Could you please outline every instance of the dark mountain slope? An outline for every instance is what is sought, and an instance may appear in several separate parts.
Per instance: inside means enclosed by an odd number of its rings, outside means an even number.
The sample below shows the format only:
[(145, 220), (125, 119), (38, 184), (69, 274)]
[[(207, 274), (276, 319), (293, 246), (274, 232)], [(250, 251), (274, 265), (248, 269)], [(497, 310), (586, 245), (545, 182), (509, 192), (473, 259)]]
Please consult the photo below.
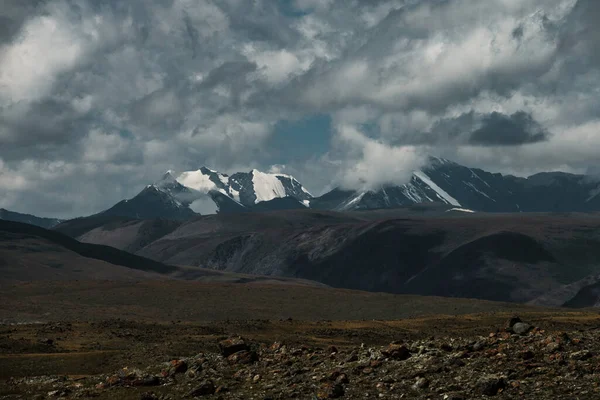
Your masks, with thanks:
[[(444, 208), (415, 205), (408, 209), (381, 210), (346, 213), (309, 210), (290, 210), (277, 212), (203, 216), (180, 224), (170, 232), (137, 250), (137, 254), (169, 264), (195, 266), (236, 273), (289, 277), (313, 280), (335, 287), (396, 293), (425, 294), (525, 302), (532, 301), (600, 271), (597, 261), (600, 257), (600, 214), (490, 214), (450, 213)], [(130, 223), (124, 223), (122, 227), (100, 227), (102, 235), (79, 236), (83, 240), (119, 244), (120, 230), (131, 229)]]
[(166, 192), (159, 190), (155, 185), (150, 185), (132, 199), (122, 201), (100, 214), (106, 216), (114, 216), (141, 219), (161, 218), (177, 220), (185, 220), (198, 215), (194, 212), (185, 204), (180, 202)]
[(25, 223), (49, 229), (59, 224), (62, 220), (51, 218), (43, 218), (32, 215), (19, 213), (6, 210), (7, 209), (0, 209), (0, 220), (4, 220), (9, 221)]
[[(123, 251), (111, 247), (99, 245), (82, 243), (58, 232), (46, 230), (42, 228), (30, 225), (14, 222), (0, 221), (0, 240), (6, 251), (11, 250), (16, 242), (32, 240), (44, 244), (34, 247), (22, 246), (20, 251), (21, 255), (28, 255), (32, 253), (40, 253), (39, 257), (43, 260), (44, 251), (52, 252), (54, 248), (72, 252), (84, 258), (96, 260), (130, 269), (164, 274), (174, 272), (176, 268)], [(5, 261), (4, 266), (8, 268), (9, 264)], [(19, 252), (13, 255), (18, 256)]]

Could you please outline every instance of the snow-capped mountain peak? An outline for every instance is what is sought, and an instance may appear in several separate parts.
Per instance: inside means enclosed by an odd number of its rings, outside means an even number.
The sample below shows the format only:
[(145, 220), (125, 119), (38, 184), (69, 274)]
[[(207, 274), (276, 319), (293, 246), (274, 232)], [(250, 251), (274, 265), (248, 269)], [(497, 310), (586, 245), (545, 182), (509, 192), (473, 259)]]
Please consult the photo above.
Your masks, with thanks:
[(219, 212), (224, 206), (229, 210), (241, 210), (248, 209), (259, 203), (287, 197), (295, 199), (306, 206), (308, 200), (314, 197), (291, 175), (267, 173), (254, 169), (249, 172), (236, 173), (230, 176), (202, 165), (199, 169), (177, 173), (172, 170), (166, 171), (162, 178), (146, 188), (159, 191), (169, 196), (176, 203), (196, 210), (200, 204), (203, 211), (213, 207), (209, 205), (214, 203), (214, 207)]

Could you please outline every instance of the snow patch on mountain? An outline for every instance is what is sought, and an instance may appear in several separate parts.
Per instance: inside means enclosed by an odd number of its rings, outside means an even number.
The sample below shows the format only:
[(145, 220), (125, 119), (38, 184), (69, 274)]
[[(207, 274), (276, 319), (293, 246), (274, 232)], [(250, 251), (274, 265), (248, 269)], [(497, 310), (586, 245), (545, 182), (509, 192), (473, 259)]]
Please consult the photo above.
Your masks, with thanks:
[(586, 202), (590, 202), (591, 200), (595, 198), (599, 195), (600, 195), (600, 185), (599, 187), (595, 189), (590, 192), (590, 196), (586, 201)]
[(255, 203), (258, 203), (262, 201), (268, 201), (278, 197), (281, 198), (286, 196), (286, 191), (282, 183), (278, 178), (276, 174), (271, 174), (263, 173), (255, 169), (252, 172), (252, 179), (254, 190), (256, 197)]
[(352, 206), (360, 202), (367, 192), (366, 191), (361, 193), (360, 193), (356, 196), (355, 197), (350, 199), (344, 204), (343, 203), (339, 209), (340, 210), (346, 210), (352, 208)]
[(496, 202), (496, 200), (492, 198), (488, 195), (475, 187), (472, 183), (464, 181), (463, 182), (464, 184), (469, 187), (476, 192), (487, 198), (492, 201)]
[(454, 207), (456, 208), (452, 208), (446, 211), (447, 212), (455, 211), (469, 213), (475, 213), (475, 211), (470, 209), (462, 208)]
[(415, 171), (414, 174), (415, 175), (437, 193), (441, 199), (450, 204), (459, 207), (462, 205), (453, 197), (436, 184), (422, 171)]

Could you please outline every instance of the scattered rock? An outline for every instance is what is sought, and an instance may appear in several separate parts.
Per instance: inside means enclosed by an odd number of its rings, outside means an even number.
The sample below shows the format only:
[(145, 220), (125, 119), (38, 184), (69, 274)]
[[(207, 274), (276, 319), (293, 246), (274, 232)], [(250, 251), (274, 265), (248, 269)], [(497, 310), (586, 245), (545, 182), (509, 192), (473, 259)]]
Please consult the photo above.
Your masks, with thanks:
[(593, 357), (592, 353), (588, 350), (582, 350), (580, 351), (574, 352), (570, 354), (570, 358), (574, 360), (577, 360), (582, 361), (587, 360)]
[(174, 374), (185, 373), (188, 369), (188, 365), (186, 361), (184, 360), (172, 360), (170, 364), (171, 364), (171, 368), (172, 374)]
[(447, 352), (451, 352), (453, 349), (452, 345), (451, 345), (447, 343), (443, 343), (440, 345), (440, 349)]
[(472, 345), (472, 347), (473, 351), (480, 351), (484, 349), (487, 345), (488, 344), (484, 341), (479, 341)]
[(546, 351), (550, 353), (554, 353), (561, 350), (561, 346), (559, 343), (553, 342), (548, 344), (547, 345), (545, 348)]
[(410, 352), (406, 346), (392, 343), (380, 352), (386, 357), (397, 360), (406, 360), (411, 357)]
[(240, 336), (236, 338), (230, 338), (219, 342), (219, 348), (221, 353), (224, 357), (228, 357), (233, 354), (242, 351), (246, 351), (250, 350), (248, 345), (246, 343)]
[(467, 399), (465, 395), (461, 393), (446, 393), (448, 394), (444, 394), (443, 399), (446, 400), (465, 400)]
[(513, 324), (512, 329), (513, 333), (520, 335), (524, 335), (528, 333), (532, 328), (532, 326), (526, 323), (520, 322)]
[(145, 392), (141, 394), (140, 399), (141, 400), (160, 400), (160, 397), (156, 394), (153, 392)]
[(523, 321), (518, 316), (514, 316), (510, 318), (509, 319), (505, 325), (505, 330), (508, 332), (512, 332), (513, 330), (514, 325), (518, 323), (522, 323)]
[(506, 383), (505, 378), (494, 375), (489, 375), (483, 377), (478, 380), (477, 384), (477, 388), (480, 393), (487, 396), (494, 396), (506, 388)]
[(341, 373), (335, 380), (335, 383), (340, 384), (347, 384), (349, 383), (349, 379), (347, 375), (345, 373)]
[(230, 355), (227, 359), (231, 364), (251, 364), (259, 360), (257, 352), (244, 350)]
[(430, 383), (428, 379), (421, 377), (422, 378), (418, 378), (416, 382), (412, 385), (412, 388), (416, 390), (420, 390), (424, 389), (428, 387)]
[(345, 393), (344, 389), (342, 385), (338, 383), (324, 383), (320, 388), (317, 393), (317, 399), (333, 399), (343, 397)]
[(55, 390), (48, 392), (48, 397), (56, 397), (61, 398), (69, 396), (69, 395), (71, 392), (71, 390), (67, 388), (64, 389), (56, 390)]
[(357, 353), (356, 351), (352, 351), (350, 355), (349, 355), (345, 361), (347, 363), (355, 362), (358, 361), (359, 358)]

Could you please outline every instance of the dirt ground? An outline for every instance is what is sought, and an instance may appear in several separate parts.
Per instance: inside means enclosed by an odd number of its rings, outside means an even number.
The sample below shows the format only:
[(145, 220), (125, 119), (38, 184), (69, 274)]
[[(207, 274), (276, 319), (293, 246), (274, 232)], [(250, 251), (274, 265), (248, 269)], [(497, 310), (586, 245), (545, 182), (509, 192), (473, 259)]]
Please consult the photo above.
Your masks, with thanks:
[[(574, 398), (597, 398), (598, 380), (582, 381), (600, 362), (600, 313), (594, 310), (574, 311), (455, 299), (427, 298), (279, 285), (213, 285), (175, 282), (143, 282), (136, 285), (104, 282), (45, 283), (18, 284), (2, 289), (0, 296), (2, 324), (0, 328), (0, 399), (82, 398), (163, 400), (183, 398), (238, 399), (276, 399), (363, 398), (363, 392), (377, 398), (479, 398), (487, 383), (478, 382), (483, 373), (496, 373), (490, 382), (499, 398), (566, 398), (555, 396), (578, 393)], [(242, 336), (258, 359), (251, 362), (227, 358), (218, 347), (220, 340)], [(516, 313), (534, 329), (523, 336), (503, 332), (507, 320)], [(549, 381), (536, 388), (535, 368), (567, 376), (560, 390)], [(394, 359), (381, 353), (391, 343), (404, 344), (413, 356), (408, 360)], [(546, 347), (563, 334), (575, 340), (560, 343), (562, 353), (547, 354)], [(182, 360), (190, 370), (183, 375), (169, 370), (173, 360)], [(154, 374), (149, 382), (135, 377)], [(533, 352), (531, 358), (521, 355), (529, 349)], [(483, 341), (478, 351), (473, 344)]]

